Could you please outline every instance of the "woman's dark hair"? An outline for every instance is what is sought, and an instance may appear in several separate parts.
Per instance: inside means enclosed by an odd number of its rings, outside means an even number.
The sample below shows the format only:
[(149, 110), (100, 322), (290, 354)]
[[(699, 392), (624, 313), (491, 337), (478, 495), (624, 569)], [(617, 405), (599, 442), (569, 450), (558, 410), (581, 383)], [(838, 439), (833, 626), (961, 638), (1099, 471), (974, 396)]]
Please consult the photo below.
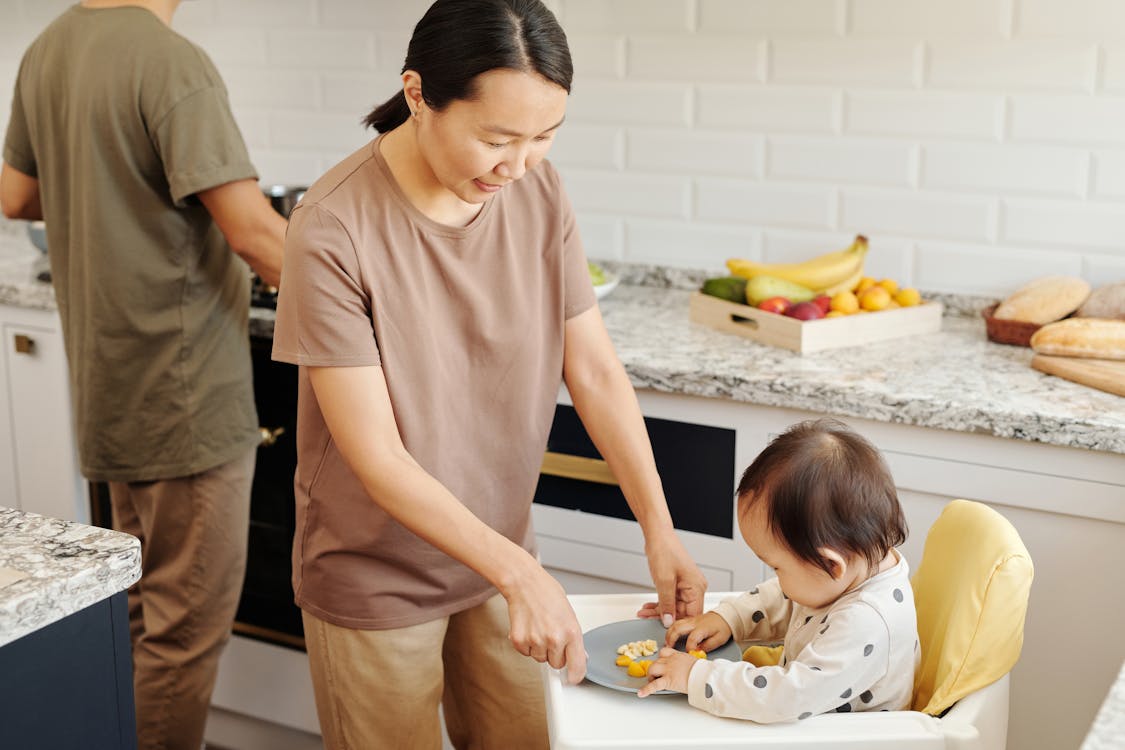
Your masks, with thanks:
[[(453, 100), (470, 100), (476, 95), (475, 78), (482, 73), (502, 68), (535, 73), (570, 92), (573, 68), (565, 34), (551, 11), (539, 0), (436, 0), (414, 28), (402, 71), (413, 70), (421, 75), (423, 86), (423, 97), (428, 107), (440, 111)], [(363, 123), (382, 133), (393, 129), (409, 119), (410, 111), (403, 92), (399, 91), (395, 96), (377, 107), (363, 119)]]
[(821, 556), (817, 549), (824, 547), (864, 558), (872, 568), (876, 567), (890, 550), (906, 541), (907, 528), (891, 474), (878, 450), (869, 442), (839, 421), (821, 418), (795, 424), (771, 442), (744, 472), (737, 490), (740, 516), (758, 501), (769, 503), (766, 517), (771, 531), (799, 558), (832, 573), (831, 563)]

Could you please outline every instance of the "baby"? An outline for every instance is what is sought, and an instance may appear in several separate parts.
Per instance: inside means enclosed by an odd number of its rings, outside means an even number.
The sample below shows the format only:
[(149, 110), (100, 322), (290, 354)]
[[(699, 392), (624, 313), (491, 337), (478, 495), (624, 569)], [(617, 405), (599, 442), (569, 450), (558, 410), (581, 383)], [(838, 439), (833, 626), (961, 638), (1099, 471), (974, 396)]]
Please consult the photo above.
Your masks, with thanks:
[(798, 423), (772, 441), (745, 471), (738, 488), (738, 522), (743, 538), (757, 557), (775, 570), (777, 576), (699, 616), (677, 620), (668, 631), (666, 642), (670, 647), (686, 635), (686, 649), (712, 650), (729, 640), (785, 641), (779, 664), (759, 667), (747, 662), (705, 661), (666, 646), (648, 671), (650, 681), (639, 692), (641, 698), (661, 689), (687, 693), (691, 705), (720, 716), (748, 719), (762, 723), (801, 720), (825, 712), (899, 710), (909, 706), (919, 656), (915, 611), (907, 564), (894, 548), (906, 540), (906, 526), (890, 472), (875, 447), (838, 421), (821, 420)]

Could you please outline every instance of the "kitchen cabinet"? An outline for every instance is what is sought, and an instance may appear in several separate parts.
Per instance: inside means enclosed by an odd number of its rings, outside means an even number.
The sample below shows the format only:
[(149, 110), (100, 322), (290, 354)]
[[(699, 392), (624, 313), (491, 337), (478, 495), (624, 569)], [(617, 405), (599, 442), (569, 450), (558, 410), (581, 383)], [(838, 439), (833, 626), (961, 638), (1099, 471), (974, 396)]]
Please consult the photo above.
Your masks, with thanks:
[(89, 515), (86, 486), (80, 474), (75, 443), (65, 350), (57, 312), (0, 306), (0, 427), (0, 504), (43, 515), (73, 521), (88, 522)]
[[(911, 534), (902, 550), (910, 566), (917, 567), (927, 531), (949, 499), (964, 498), (985, 502), (1008, 518), (1020, 533), (1033, 558), (1035, 572), (1022, 655), (1012, 674), (1009, 746), (1031, 750), (1078, 746), (1125, 656), (1125, 643), (1119, 635), (1125, 624), (1125, 601), (1112, 581), (1125, 566), (1125, 455), (855, 418), (842, 419), (880, 448), (894, 475)], [(536, 504), (534, 514), (542, 561), (571, 593), (617, 593), (651, 588), (639, 527), (635, 522)], [(644, 415), (730, 429), (735, 431), (734, 481), (770, 439), (795, 422), (822, 414), (640, 389), (638, 394)], [(709, 579), (710, 590), (743, 590), (773, 574), (752, 556), (736, 531), (729, 540), (681, 530), (680, 536)], [(1066, 710), (1059, 710), (1059, 695), (1066, 695)], [(736, 513), (733, 496), (728, 511)], [(569, 403), (564, 390), (559, 401)]]

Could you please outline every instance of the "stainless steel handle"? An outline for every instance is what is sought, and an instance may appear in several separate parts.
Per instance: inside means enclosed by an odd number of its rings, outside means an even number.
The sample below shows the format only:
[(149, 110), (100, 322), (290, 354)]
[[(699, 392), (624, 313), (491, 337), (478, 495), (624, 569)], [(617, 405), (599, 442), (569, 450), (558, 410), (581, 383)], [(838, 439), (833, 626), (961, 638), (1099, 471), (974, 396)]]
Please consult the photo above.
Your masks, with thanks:
[(35, 341), (31, 337), (24, 334), (16, 334), (14, 337), (15, 352), (22, 354), (33, 354), (35, 349)]
[(284, 426), (272, 429), (265, 427), (259, 427), (260, 441), (260, 445), (264, 447), (269, 447), (274, 445), (279, 437), (286, 432)]

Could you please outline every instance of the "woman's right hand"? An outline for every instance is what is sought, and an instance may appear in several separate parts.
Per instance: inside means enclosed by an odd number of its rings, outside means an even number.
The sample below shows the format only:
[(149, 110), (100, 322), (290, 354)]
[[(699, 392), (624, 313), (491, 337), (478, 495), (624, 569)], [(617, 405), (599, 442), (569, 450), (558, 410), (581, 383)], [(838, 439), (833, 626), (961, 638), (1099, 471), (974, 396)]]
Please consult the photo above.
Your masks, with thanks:
[(538, 564), (533, 564), (500, 590), (508, 601), (510, 624), (509, 639), (516, 650), (523, 654), (557, 669), (566, 668), (568, 682), (575, 685), (582, 680), (586, 671), (586, 658), (580, 626), (561, 585)]
[(708, 612), (698, 616), (685, 618), (675, 621), (666, 633), (666, 645), (674, 647), (680, 638), (686, 636), (685, 650), (689, 651), (699, 649), (710, 652), (726, 643), (733, 635), (730, 627), (723, 618), (714, 612)]

